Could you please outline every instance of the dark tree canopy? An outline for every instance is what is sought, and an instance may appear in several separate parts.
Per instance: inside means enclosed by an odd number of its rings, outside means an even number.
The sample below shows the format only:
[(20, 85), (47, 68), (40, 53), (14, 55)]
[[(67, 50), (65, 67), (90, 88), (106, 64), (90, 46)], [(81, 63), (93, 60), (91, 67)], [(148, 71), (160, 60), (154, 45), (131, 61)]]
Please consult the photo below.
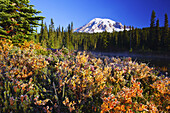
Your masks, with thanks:
[(31, 35), (37, 30), (34, 30), (35, 27), (38, 27), (39, 23), (38, 24), (38, 20), (41, 20), (45, 17), (40, 16), (36, 16), (36, 14), (41, 13), (41, 12), (33, 8), (34, 6), (29, 4), (29, 0), (0, 0), (0, 38), (3, 38), (10, 39), (15, 43), (23, 42), (25, 40), (29, 40), (31, 39)]
[(153, 9), (151, 17), (151, 22), (150, 27), (153, 28), (155, 27), (155, 19), (156, 15), (155, 17), (155, 11)]
[(169, 38), (168, 35), (169, 37), (169, 28), (168, 19), (168, 15), (166, 13), (165, 15), (164, 28), (163, 38), (164, 42), (163, 41), (165, 49), (167, 50), (168, 48), (169, 43), (168, 45)]
[[(154, 42), (155, 40), (155, 19), (156, 15), (155, 17), (155, 11), (153, 9), (151, 17), (150, 32), (149, 42)], [(150, 49), (155, 49), (155, 45), (154, 44), (150, 44)]]

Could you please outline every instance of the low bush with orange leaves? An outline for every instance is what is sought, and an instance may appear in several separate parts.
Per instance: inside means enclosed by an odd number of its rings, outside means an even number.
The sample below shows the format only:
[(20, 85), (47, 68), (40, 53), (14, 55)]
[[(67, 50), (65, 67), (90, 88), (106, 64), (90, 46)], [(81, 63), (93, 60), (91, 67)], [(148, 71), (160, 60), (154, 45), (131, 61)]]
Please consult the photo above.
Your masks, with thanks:
[(25, 42), (21, 45), (13, 46), (10, 40), (0, 40), (0, 112), (48, 112), (46, 113), (55, 112), (61, 113), (66, 112), (112, 112), (126, 113), (137, 112), (170, 112), (170, 79), (167, 77), (158, 77), (154, 68), (150, 68), (144, 63), (138, 63), (131, 60), (131, 58), (122, 58), (124, 59), (116, 58), (93, 58), (85, 52), (69, 51), (65, 48), (63, 48), (54, 52), (43, 48), (40, 45), (33, 42)]

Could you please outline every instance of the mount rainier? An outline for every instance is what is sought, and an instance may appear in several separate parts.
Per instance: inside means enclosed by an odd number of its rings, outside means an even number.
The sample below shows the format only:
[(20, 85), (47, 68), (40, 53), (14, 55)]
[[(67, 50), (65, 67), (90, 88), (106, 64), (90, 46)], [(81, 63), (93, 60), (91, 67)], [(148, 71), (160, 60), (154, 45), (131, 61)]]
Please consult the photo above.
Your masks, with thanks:
[[(89, 23), (84, 25), (84, 26), (74, 29), (74, 32), (78, 32), (93, 33), (98, 33), (96, 32), (100, 33), (105, 31), (109, 32), (113, 32), (113, 28), (115, 32), (116, 30), (117, 32), (125, 30), (124, 29), (124, 25), (123, 25), (119, 22), (118, 22), (108, 19), (94, 18), (96, 19), (91, 20)], [(126, 27), (126, 30), (129, 30), (129, 27)]]

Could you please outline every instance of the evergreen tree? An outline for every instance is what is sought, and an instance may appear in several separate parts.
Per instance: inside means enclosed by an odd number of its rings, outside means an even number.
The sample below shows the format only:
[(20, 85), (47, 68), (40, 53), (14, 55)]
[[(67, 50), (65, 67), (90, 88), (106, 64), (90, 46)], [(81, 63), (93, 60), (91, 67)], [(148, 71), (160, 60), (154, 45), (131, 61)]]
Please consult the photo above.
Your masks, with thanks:
[(150, 28), (152, 28), (152, 30), (155, 26), (155, 19), (156, 15), (155, 17), (155, 11), (153, 9), (151, 17), (151, 21)]
[(58, 43), (59, 41), (58, 45), (59, 43), (59, 48), (63, 47), (62, 46), (62, 40), (61, 29), (59, 25), (58, 32)]
[(39, 38), (37, 28), (36, 29), (35, 40), (33, 40), (37, 43), (39, 43)]
[(48, 35), (48, 31), (46, 23), (45, 22), (45, 26), (43, 32), (41, 43), (44, 48), (47, 48)]
[(133, 26), (132, 25), (131, 38), (131, 46), (132, 44), (131, 48), (133, 49), (135, 46), (135, 41), (136, 43), (135, 38), (135, 30)]
[(150, 42), (150, 49), (154, 49), (154, 43), (153, 43), (155, 39), (155, 19), (156, 15), (155, 17), (155, 11), (153, 9), (151, 17), (150, 31), (149, 44)]
[(51, 24), (49, 26), (49, 34), (48, 47), (50, 48), (54, 48), (54, 44), (55, 32), (54, 23), (52, 17), (51, 20)]
[(69, 38), (69, 34), (70, 30), (69, 32), (70, 28), (69, 30), (70, 26), (70, 23), (68, 26), (67, 32), (65, 32), (65, 42), (64, 46), (68, 48), (69, 50), (69, 40), (70, 42)]
[(140, 43), (139, 34), (137, 27), (135, 30), (135, 37), (136, 43), (136, 47), (139, 47)]
[(40, 34), (39, 42), (41, 42), (44, 29), (44, 24), (42, 19), (41, 27)]
[(78, 41), (79, 37), (75, 37), (74, 35), (73, 39), (74, 37), (74, 49), (77, 50), (78, 50), (78, 45), (79, 39)]
[(132, 53), (132, 27), (130, 25), (130, 32), (129, 30), (130, 36), (130, 40), (129, 38), (130, 44), (130, 49), (129, 49)]
[(54, 33), (54, 49), (56, 49), (61, 48), (58, 46), (60, 46), (57, 35), (57, 30), (55, 30)]
[(83, 40), (83, 49), (86, 50), (87, 50), (87, 40), (86, 36)]
[(70, 38), (71, 36), (71, 28), (70, 23), (67, 28), (68, 32), (68, 37), (69, 39), (68, 40), (72, 38)]
[(155, 42), (157, 49), (161, 46), (161, 39), (160, 30), (159, 23), (159, 19), (157, 19), (156, 24), (156, 42)]
[(143, 50), (147, 49), (148, 45), (146, 44), (148, 43), (147, 38), (147, 31), (143, 29), (142, 32), (143, 30), (142, 35), (142, 39), (143, 39), (141, 43), (142, 49)]
[(168, 39), (169, 41), (168, 37), (169, 31), (168, 18), (167, 14), (165, 14), (164, 28), (163, 37), (163, 43), (166, 51), (168, 48), (168, 42), (169, 44)]
[[(69, 49), (71, 50), (75, 48), (74, 47), (72, 44), (72, 32), (71, 34), (72, 31), (70, 23), (67, 28), (66, 36), (65, 39), (66, 41), (65, 46)], [(72, 25), (73, 25), (73, 24), (72, 23)]]
[(118, 33), (115, 33), (115, 39), (116, 49), (118, 46)]
[(13, 42), (14, 43), (16, 44), (20, 42), (22, 43), (25, 40), (29, 40), (31, 39), (30, 35), (33, 35), (33, 33), (35, 30), (33, 28), (38, 26), (38, 20), (41, 20), (45, 17), (39, 16), (34, 16), (37, 14), (42, 12), (36, 10), (33, 8), (34, 6), (29, 4), (29, 0), (0, 0), (0, 35), (1, 33), (0, 37), (11, 39)]
[(93, 50), (95, 50), (97, 46), (97, 40), (98, 42), (97, 38), (96, 33), (93, 39), (94, 39), (94, 46)]
[(70, 35), (71, 42), (73, 43), (73, 22), (71, 22)]
[(124, 42), (123, 44), (124, 48), (129, 48), (129, 37), (127, 33), (126, 26), (124, 24), (124, 29), (123, 34), (124, 32), (123, 37), (123, 41), (124, 39), (123, 43)]
[(112, 33), (109, 33), (108, 46), (108, 50), (111, 51), (114, 49), (116, 44), (115, 43), (115, 33), (114, 28)]
[(62, 27), (61, 37), (63, 38), (64, 36), (64, 28)]
[(103, 34), (103, 47), (102, 45), (104, 52), (107, 48), (108, 46), (108, 41), (107, 37), (108, 39), (107, 35), (107, 31), (106, 30)]
[(62, 27), (61, 37), (62, 41), (62, 47), (65, 43), (64, 34), (64, 27)]
[(119, 49), (123, 49), (123, 32), (121, 31), (119, 32), (118, 33), (118, 45)]

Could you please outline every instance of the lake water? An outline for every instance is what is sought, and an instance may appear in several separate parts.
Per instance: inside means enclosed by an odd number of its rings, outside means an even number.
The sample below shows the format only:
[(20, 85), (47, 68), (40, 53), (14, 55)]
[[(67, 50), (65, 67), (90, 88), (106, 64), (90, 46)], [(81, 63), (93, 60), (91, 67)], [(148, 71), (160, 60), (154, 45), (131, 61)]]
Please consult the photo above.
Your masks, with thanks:
[(148, 64), (150, 67), (154, 67), (159, 70), (161, 70), (161, 73), (167, 74), (168, 77), (170, 74), (170, 56), (166, 56), (154, 55), (149, 55), (137, 54), (126, 52), (121, 52), (111, 53), (107, 52), (109, 53), (105, 52), (90, 52), (93, 54), (97, 57), (97, 56), (101, 56), (116, 57), (131, 57), (133, 61), (136, 61), (140, 63), (141, 62)]

